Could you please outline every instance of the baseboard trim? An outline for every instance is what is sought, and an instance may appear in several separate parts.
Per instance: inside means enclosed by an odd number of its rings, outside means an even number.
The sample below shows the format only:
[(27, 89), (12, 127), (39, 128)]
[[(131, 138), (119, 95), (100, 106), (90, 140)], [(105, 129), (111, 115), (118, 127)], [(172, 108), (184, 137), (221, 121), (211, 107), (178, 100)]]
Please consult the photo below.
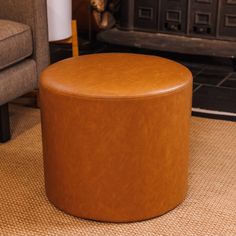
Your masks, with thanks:
[(204, 109), (198, 108), (192, 108), (192, 115), (194, 116), (207, 118), (223, 120), (234, 121), (236, 121), (236, 113), (226, 112), (211, 110)]

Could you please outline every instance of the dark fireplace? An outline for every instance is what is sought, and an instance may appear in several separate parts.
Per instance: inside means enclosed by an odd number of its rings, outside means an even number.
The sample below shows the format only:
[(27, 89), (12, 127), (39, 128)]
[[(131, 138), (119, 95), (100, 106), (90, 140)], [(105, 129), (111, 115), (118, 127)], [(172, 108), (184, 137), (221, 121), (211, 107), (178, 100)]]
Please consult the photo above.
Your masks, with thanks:
[(120, 13), (120, 17), (119, 22), (116, 28), (100, 34), (99, 38), (104, 41), (131, 46), (162, 50), (168, 50), (187, 53), (207, 55), (227, 57), (236, 57), (236, 0), (121, 0)]

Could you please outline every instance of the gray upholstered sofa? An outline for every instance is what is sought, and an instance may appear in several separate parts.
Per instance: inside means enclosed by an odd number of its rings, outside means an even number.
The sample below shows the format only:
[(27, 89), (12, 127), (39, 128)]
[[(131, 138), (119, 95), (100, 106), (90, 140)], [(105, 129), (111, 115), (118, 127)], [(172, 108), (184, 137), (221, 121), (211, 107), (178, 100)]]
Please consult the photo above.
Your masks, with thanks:
[(47, 27), (46, 0), (0, 0), (0, 142), (4, 142), (10, 139), (9, 117), (8, 108), (8, 103), (12, 100), (20, 96), (37, 88), (38, 84), (38, 79), (41, 72), (49, 63), (49, 53)]

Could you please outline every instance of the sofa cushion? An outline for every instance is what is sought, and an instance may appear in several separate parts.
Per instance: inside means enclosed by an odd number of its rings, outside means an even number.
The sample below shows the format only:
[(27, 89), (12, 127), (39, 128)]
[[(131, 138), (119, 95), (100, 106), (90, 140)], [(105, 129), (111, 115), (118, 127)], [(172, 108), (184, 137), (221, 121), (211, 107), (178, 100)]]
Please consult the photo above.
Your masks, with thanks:
[(0, 70), (1, 70), (11, 65), (28, 57), (32, 54), (33, 49), (32, 44), (32, 36), (30, 27), (24, 24), (19, 23), (17, 22), (6, 20), (1, 20), (0, 18)]

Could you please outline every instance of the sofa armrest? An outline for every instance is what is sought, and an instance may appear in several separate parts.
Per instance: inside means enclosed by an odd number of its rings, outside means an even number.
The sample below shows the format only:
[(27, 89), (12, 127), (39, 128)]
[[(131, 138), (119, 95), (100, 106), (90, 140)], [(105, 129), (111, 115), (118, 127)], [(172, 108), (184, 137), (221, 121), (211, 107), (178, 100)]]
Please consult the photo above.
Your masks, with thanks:
[(48, 40), (47, 23), (47, 19), (46, 0), (0, 0), (0, 19), (6, 19), (15, 21), (20, 22), (26, 24), (30, 26), (32, 30), (33, 40), (33, 58), (35, 59), (37, 67), (37, 71), (38, 77), (41, 72), (49, 63), (49, 47)]

